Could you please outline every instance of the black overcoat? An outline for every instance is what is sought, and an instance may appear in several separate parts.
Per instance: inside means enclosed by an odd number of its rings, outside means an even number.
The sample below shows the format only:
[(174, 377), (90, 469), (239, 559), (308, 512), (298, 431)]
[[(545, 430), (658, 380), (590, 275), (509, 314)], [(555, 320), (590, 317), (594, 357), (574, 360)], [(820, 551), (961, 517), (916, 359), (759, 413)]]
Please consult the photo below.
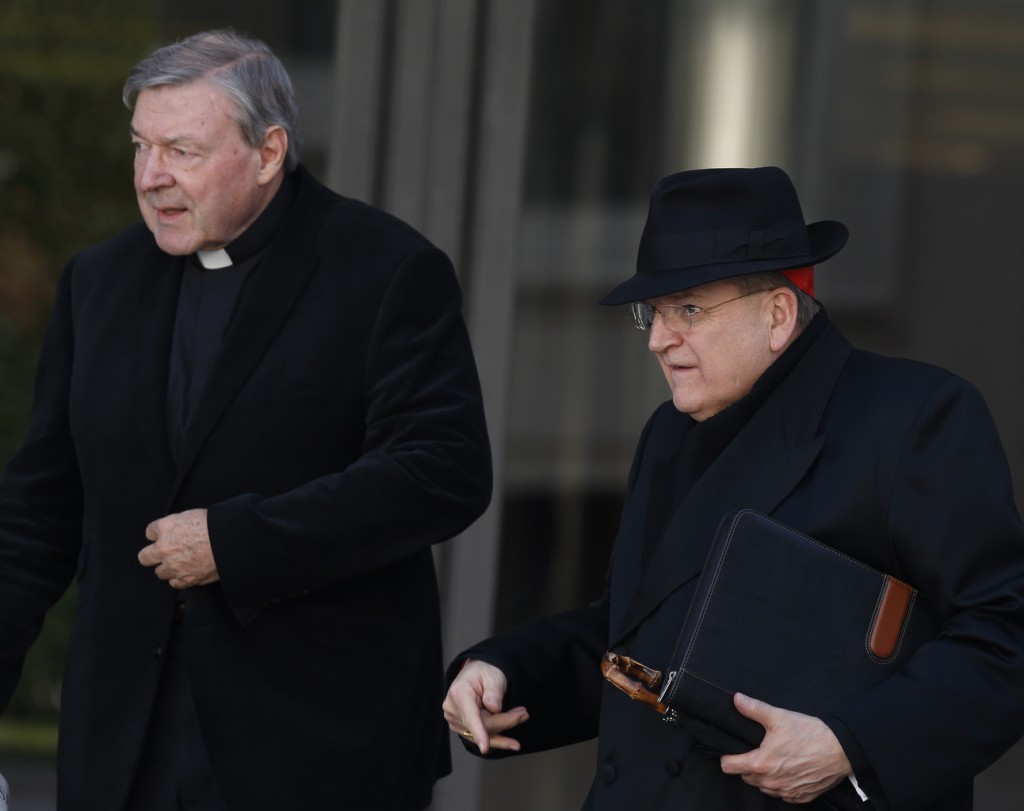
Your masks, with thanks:
[(1024, 733), (1024, 530), (1015, 507), (1006, 459), (990, 414), (975, 388), (950, 373), (928, 365), (855, 351), (830, 324), (680, 503), (645, 565), (642, 549), (653, 483), (692, 422), (664, 403), (647, 424), (637, 450), (604, 598), (588, 608), (527, 623), (465, 652), (502, 666), (510, 680), (506, 706), (526, 705), (531, 719), (517, 731), (526, 753), (599, 735), (597, 772), (585, 807), (598, 811), (628, 807), (693, 811), (791, 808), (721, 773), (717, 759), (703, 754), (688, 732), (665, 724), (653, 710), (603, 682), (597, 669), (600, 655), (611, 647), (657, 669), (666, 669), (711, 539), (724, 515), (741, 507), (758, 509), (869, 564), (916, 585), (942, 620), (942, 631), (897, 675), (826, 721), (838, 735), (875, 809), (965, 811), (971, 808), (972, 779)]
[(448, 258), (410, 228), (380, 211), (331, 193), (300, 168), (297, 198), (244, 291), (213, 374), (189, 426), (176, 464), (167, 442), (168, 363), (183, 259), (162, 253), (142, 223), (72, 258), (63, 273), (40, 361), (30, 433), (6, 469), (0, 493), (0, 707), (7, 703), (43, 614), (77, 574), (79, 602), (63, 689), (58, 764), (60, 809), (117, 809), (125, 799), (142, 744), (172, 618), (175, 592), (136, 560), (148, 522), (170, 513), (206, 507), (220, 582), (190, 590), (183, 630), (196, 709), (218, 786), (230, 809), (334, 808), (417, 809), (426, 806), (435, 777), (449, 770), (448, 742), (438, 707), (443, 696), (438, 595), (430, 545), (455, 536), (482, 512), (490, 499), (491, 467), (477, 374), (462, 317), (456, 279)]

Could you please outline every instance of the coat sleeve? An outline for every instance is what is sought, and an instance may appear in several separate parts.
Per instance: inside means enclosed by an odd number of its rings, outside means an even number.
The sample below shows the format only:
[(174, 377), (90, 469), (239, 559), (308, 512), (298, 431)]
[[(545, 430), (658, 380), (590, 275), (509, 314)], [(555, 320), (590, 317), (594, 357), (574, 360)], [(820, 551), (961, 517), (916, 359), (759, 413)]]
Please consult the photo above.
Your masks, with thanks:
[[(502, 670), (509, 684), (504, 707), (526, 706), (530, 720), (514, 732), (523, 753), (552, 749), (592, 738), (598, 734), (601, 700), (606, 685), (600, 670), (600, 662), (609, 645), (611, 569), (614, 565), (614, 550), (602, 598), (588, 606), (548, 617), (536, 618), (479, 643), (455, 658), (448, 670), (449, 685), (457, 675), (465, 659), (473, 658), (488, 662)], [(664, 404), (650, 417), (641, 434), (627, 480), (627, 494), (632, 494), (648, 439), (657, 417), (672, 405)], [(492, 750), (487, 757), (500, 758), (519, 753)], [(466, 750), (479, 756), (478, 748), (469, 744)], [(624, 542), (621, 533), (615, 548)]]
[[(365, 439), (360, 457), (342, 469), (314, 479), (287, 492), (270, 496), (245, 494), (208, 507), (210, 537), (225, 594), (240, 621), (249, 622), (266, 604), (343, 582), (383, 568), (460, 532), (481, 514), (491, 499), (491, 464), (479, 382), (460, 307), (460, 295), (451, 264), (440, 250), (424, 247), (411, 253), (400, 263), (380, 301), (369, 344), (363, 388)], [(346, 347), (336, 347), (336, 358), (344, 359)]]
[[(580, 609), (532, 620), (485, 641), (460, 654), (449, 668), (449, 683), (456, 676), (462, 661), (471, 658), (488, 662), (502, 670), (509, 684), (503, 707), (525, 706), (529, 714), (529, 720), (513, 732), (521, 747), (520, 753), (536, 752), (568, 745), (596, 737), (603, 683), (599, 665), (607, 644), (608, 613), (606, 600)], [(488, 757), (500, 757), (516, 754), (493, 750)], [(466, 749), (474, 754), (480, 754), (474, 745)]]
[(868, 792), (876, 808), (917, 808), (938, 800), (956, 786), (966, 785), (1024, 734), (1024, 528), (1015, 507), (1008, 467), (993, 421), (979, 393), (967, 383), (950, 375), (929, 395), (903, 450), (889, 505), (889, 540), (896, 558), (944, 620), (939, 637), (921, 647), (905, 669), (827, 721), (852, 753), (851, 760), (870, 770)]
[(73, 353), (73, 335), (70, 295), (70, 268), (61, 277), (54, 309), (37, 368), (30, 429), (21, 447), (9, 462), (0, 481), (0, 709), (5, 708), (17, 684), (27, 650), (39, 634), (46, 611), (61, 597), (72, 579), (80, 553), (83, 497), (77, 458), (71, 436), (68, 409)]

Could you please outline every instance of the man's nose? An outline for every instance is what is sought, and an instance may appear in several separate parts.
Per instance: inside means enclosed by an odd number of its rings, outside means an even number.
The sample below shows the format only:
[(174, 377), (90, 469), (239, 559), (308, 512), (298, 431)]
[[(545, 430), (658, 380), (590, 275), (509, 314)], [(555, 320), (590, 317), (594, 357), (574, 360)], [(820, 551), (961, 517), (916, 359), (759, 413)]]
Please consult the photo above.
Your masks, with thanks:
[(651, 352), (657, 354), (668, 348), (681, 344), (683, 339), (681, 333), (668, 327), (664, 319), (659, 313), (655, 313), (648, 332), (648, 347)]
[(173, 184), (173, 179), (167, 170), (161, 151), (157, 149), (149, 149), (136, 156), (136, 175), (139, 188), (143, 191), (150, 191)]

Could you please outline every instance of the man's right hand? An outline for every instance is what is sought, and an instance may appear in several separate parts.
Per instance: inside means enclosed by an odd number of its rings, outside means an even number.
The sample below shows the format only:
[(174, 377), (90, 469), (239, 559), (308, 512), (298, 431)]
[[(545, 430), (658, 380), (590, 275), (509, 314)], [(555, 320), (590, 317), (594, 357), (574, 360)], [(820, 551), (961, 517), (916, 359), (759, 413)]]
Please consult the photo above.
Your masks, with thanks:
[(498, 668), (480, 661), (470, 659), (465, 662), (459, 675), (453, 682), (443, 703), (444, 716), (452, 732), (475, 744), (482, 754), (487, 754), (491, 748), (518, 752), (521, 746), (516, 739), (501, 734), (528, 720), (528, 713), (523, 706), (502, 712), (502, 704), (507, 688), (507, 681), (503, 672)]

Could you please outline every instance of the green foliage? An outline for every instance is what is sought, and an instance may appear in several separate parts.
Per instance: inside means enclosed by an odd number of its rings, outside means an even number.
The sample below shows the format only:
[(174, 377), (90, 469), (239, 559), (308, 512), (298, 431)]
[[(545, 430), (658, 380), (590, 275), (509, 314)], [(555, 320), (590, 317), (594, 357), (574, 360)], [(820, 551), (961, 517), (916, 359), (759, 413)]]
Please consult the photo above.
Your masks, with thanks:
[[(138, 218), (131, 182), (130, 115), (121, 102), (121, 86), (130, 67), (154, 47), (158, 5), (152, 0), (5, 0), (0, 6), (0, 394), (0, 465), (10, 458), (25, 432), (30, 408), (32, 372), (60, 269), (75, 251), (108, 237)], [(20, 685), (8, 712), (13, 718), (55, 718), (68, 634), (74, 613), (75, 595), (72, 590), (51, 610), (39, 641), (29, 655)], [(7, 738), (0, 734), (0, 746), (8, 750)]]
[(150, 48), (155, 17), (154, 5), (127, 0), (82, 4), (75, 0), (9, 1), (0, 7), (0, 392), (0, 462), (8, 459), (26, 429), (31, 372), (57, 275), (74, 251), (105, 238), (137, 218), (131, 183), (129, 117), (120, 100), (122, 82), (130, 66)]
[(57, 743), (57, 724), (49, 720), (29, 720), (17, 719), (6, 716), (0, 720), (0, 752), (10, 756), (52, 759), (55, 755)]

